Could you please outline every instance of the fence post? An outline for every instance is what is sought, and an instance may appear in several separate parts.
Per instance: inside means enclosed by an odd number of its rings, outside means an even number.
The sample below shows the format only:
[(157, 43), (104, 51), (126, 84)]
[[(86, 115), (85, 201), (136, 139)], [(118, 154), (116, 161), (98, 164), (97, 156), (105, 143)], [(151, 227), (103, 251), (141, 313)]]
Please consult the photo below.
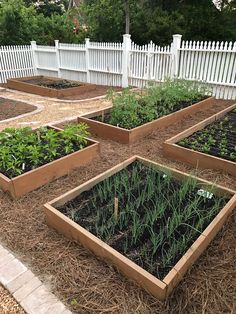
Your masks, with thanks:
[(181, 41), (182, 35), (178, 34), (174, 34), (173, 37), (173, 41), (171, 46), (172, 60), (172, 67), (171, 76), (174, 77), (178, 76), (179, 57), (179, 50), (181, 46)]
[(131, 35), (129, 34), (124, 34), (123, 37), (123, 46), (122, 63), (122, 87), (128, 87), (129, 82), (128, 84), (129, 66), (129, 56), (131, 49)]
[(31, 41), (30, 44), (31, 42), (32, 56), (33, 60), (34, 74), (37, 75), (38, 75), (38, 65), (36, 53), (37, 46), (36, 41)]
[(89, 63), (89, 48), (90, 40), (89, 38), (85, 38), (85, 64), (87, 76), (87, 83), (90, 83), (90, 78)]
[(55, 40), (55, 44), (56, 56), (58, 71), (57, 69), (58, 73), (58, 77), (60, 78), (61, 76), (61, 72), (60, 57), (59, 44), (59, 40)]

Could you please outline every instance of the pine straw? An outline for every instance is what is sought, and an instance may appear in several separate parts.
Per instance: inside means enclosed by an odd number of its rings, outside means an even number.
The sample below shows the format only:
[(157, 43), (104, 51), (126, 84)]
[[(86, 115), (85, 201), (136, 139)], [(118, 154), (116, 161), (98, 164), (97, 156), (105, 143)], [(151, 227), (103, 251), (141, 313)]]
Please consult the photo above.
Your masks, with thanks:
[[(197, 122), (223, 109), (233, 102), (218, 102), (210, 110), (196, 114), (188, 118), (183, 122), (171, 126), (165, 130), (155, 132), (145, 139), (138, 142), (130, 147), (110, 141), (100, 140), (102, 144), (102, 154), (87, 166), (74, 171), (70, 175), (59, 179), (31, 193), (17, 201), (12, 201), (7, 195), (1, 194), (0, 217), (1, 240), (6, 246), (19, 255), (20, 259), (28, 265), (41, 278), (44, 283), (49, 285), (55, 294), (76, 313), (140, 313), (144, 314), (149, 313), (175, 314), (180, 313), (213, 313), (236, 313), (236, 253), (235, 249), (236, 219), (236, 212), (232, 215), (214, 241), (188, 273), (165, 303), (158, 301), (136, 285), (129, 281), (111, 266), (98, 259), (91, 253), (77, 244), (68, 240), (46, 226), (43, 211), (43, 204), (47, 202), (118, 163), (135, 154), (163, 163), (184, 171), (193, 172), (193, 168), (164, 158), (161, 149), (163, 140), (167, 139)], [(197, 175), (203, 178), (215, 181), (232, 189), (236, 189), (236, 183), (235, 178), (217, 171), (201, 170)]]
[(1, 284), (0, 286), (0, 313), (3, 314), (25, 314), (25, 312), (12, 296), (10, 294)]

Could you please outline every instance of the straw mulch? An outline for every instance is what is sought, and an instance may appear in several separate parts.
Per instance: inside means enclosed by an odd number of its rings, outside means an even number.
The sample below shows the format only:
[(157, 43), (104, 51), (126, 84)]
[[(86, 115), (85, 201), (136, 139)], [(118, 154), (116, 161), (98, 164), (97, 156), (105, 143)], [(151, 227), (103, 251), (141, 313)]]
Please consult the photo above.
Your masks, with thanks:
[(4, 287), (0, 285), (0, 313), (3, 314), (24, 314), (25, 312), (12, 296), (9, 293)]
[[(188, 166), (165, 159), (162, 154), (162, 144), (164, 140), (223, 109), (233, 102), (218, 101), (207, 111), (190, 116), (183, 122), (170, 126), (165, 130), (157, 131), (130, 147), (110, 141), (100, 140), (102, 144), (102, 154), (87, 166), (74, 171), (69, 175), (59, 179), (31, 193), (17, 201), (13, 201), (5, 194), (0, 194), (0, 219), (1, 241), (12, 250), (41, 278), (43, 282), (51, 287), (52, 291), (76, 313), (111, 313), (124, 314), (138, 313), (142, 314), (151, 313), (172, 314), (197, 313), (213, 314), (222, 313), (236, 313), (236, 253), (235, 249), (236, 219), (236, 212), (230, 217), (220, 233), (201, 257), (195, 264), (165, 303), (160, 302), (120, 274), (110, 265), (98, 259), (92, 254), (78, 244), (71, 242), (50, 228), (46, 225), (43, 210), (43, 204), (71, 189), (133, 155), (137, 154), (155, 161), (163, 163), (183, 171), (190, 172), (195, 170)], [(236, 189), (236, 180), (232, 176), (211, 170), (203, 170), (198, 172), (198, 176), (206, 179), (215, 181), (232, 189)]]

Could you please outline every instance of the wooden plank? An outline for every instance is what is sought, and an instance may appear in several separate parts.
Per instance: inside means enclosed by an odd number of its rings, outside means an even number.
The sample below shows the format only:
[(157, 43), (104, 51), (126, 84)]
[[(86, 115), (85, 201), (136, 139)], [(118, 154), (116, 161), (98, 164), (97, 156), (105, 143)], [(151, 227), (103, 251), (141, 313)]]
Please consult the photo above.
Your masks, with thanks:
[(71, 171), (76, 168), (84, 165), (90, 162), (99, 152), (99, 143), (94, 143), (83, 149), (68, 155), (44, 165), (38, 168), (25, 173), (12, 179), (12, 182), (14, 187), (15, 193), (14, 197), (18, 198), (35, 189), (64, 175), (66, 175)]
[[(7, 177), (0, 173), (0, 188), (5, 191), (9, 193), (13, 198), (18, 198), (35, 189), (64, 175), (66, 175), (71, 171), (76, 168), (84, 165), (88, 163), (96, 156), (100, 153), (100, 143), (91, 139), (87, 138), (88, 143), (86, 147), (83, 149), (58, 159), (11, 179)], [(48, 127), (56, 130), (60, 131), (62, 129), (50, 126)], [(36, 132), (37, 130), (32, 131)]]
[(40, 86), (35, 84), (26, 82), (26, 80), (35, 79), (41, 79), (43, 78), (48, 79), (52, 81), (61, 81), (62, 79), (63, 78), (59, 78), (44, 76), (40, 75), (42, 76), (36, 76), (19, 78), (9, 79), (7, 81), (7, 87), (10, 88), (30, 93), (48, 97), (63, 98), (71, 95), (82, 94), (92, 90), (96, 89), (96, 85), (94, 84), (90, 84), (84, 83), (77, 81), (69, 80), (70, 82), (77, 83), (81, 84), (81, 86), (68, 88), (64, 89), (57, 89), (49, 88), (44, 86)]
[(195, 113), (201, 110), (206, 110), (215, 101), (215, 97), (210, 97), (206, 99), (188, 107), (175, 112), (139, 126), (129, 130), (91, 119), (102, 114), (102, 113), (107, 114), (111, 111), (112, 107), (108, 107), (102, 110), (97, 111), (87, 114), (78, 117), (78, 122), (83, 122), (89, 124), (89, 132), (98, 136), (102, 138), (109, 139), (120, 142), (126, 144), (131, 144), (143, 138), (155, 130), (159, 128), (164, 128), (172, 124), (176, 123), (182, 119), (187, 116)]
[[(138, 156), (134, 156), (74, 189), (68, 192), (48, 203), (44, 205), (44, 209), (48, 225), (52, 227), (67, 237), (79, 242), (85, 247), (104, 260), (112, 262), (117, 268), (129, 278), (139, 283), (145, 289), (157, 298), (163, 301), (171, 293), (174, 288), (180, 281), (186, 272), (202, 253), (219, 230), (231, 212), (236, 206), (236, 196), (234, 191), (218, 186), (217, 191), (221, 196), (226, 194), (232, 198), (220, 212), (210, 225), (205, 230), (170, 271), (163, 280), (159, 280), (149, 273), (112, 248), (82, 227), (60, 212), (55, 207), (61, 206), (73, 199), (83, 192), (90, 189), (99, 182), (123, 169), (136, 160), (141, 162), (148, 166), (154, 167), (172, 172), (173, 176), (185, 180), (190, 176), (187, 174)], [(212, 186), (211, 182), (197, 178), (198, 182)]]
[(193, 126), (169, 139), (163, 143), (163, 153), (166, 157), (177, 160), (182, 162), (187, 163), (197, 168), (212, 169), (220, 170), (228, 173), (231, 175), (236, 176), (236, 163), (225, 159), (191, 149), (180, 146), (176, 144), (181, 140), (190, 136), (194, 133), (205, 128), (205, 127), (218, 120), (231, 111), (236, 108), (236, 104), (231, 106), (208, 118)]

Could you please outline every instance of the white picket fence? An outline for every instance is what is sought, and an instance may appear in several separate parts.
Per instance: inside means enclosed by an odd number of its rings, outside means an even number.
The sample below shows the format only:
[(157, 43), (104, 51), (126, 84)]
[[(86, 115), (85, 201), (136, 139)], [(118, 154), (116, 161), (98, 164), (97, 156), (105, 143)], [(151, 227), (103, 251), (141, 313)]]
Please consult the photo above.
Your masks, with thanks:
[(31, 46), (0, 46), (0, 83), (5, 83), (8, 78), (12, 78), (26, 76), (31, 76), (36, 74), (36, 69), (34, 64), (33, 55), (33, 51)]
[(173, 43), (169, 46), (161, 47), (151, 43), (143, 46), (139, 46), (132, 42), (129, 35), (125, 34), (123, 38), (123, 43), (105, 43), (91, 42), (87, 38), (84, 44), (70, 44), (55, 42), (55, 46), (41, 46), (36, 44), (36, 42), (31, 42), (31, 46), (4, 47), (0, 47), (0, 82), (5, 83), (7, 78), (14, 77), (20, 77), (34, 74), (60, 77), (75, 80), (103, 85), (118, 86), (132, 86), (143, 87), (149, 82), (162, 82), (167, 78), (172, 78), (176, 77), (191, 80), (198, 80), (212, 87), (213, 93), (217, 98), (230, 99), (236, 99), (236, 43), (218, 42), (203, 42), (181, 41), (181, 35), (173, 35)]

